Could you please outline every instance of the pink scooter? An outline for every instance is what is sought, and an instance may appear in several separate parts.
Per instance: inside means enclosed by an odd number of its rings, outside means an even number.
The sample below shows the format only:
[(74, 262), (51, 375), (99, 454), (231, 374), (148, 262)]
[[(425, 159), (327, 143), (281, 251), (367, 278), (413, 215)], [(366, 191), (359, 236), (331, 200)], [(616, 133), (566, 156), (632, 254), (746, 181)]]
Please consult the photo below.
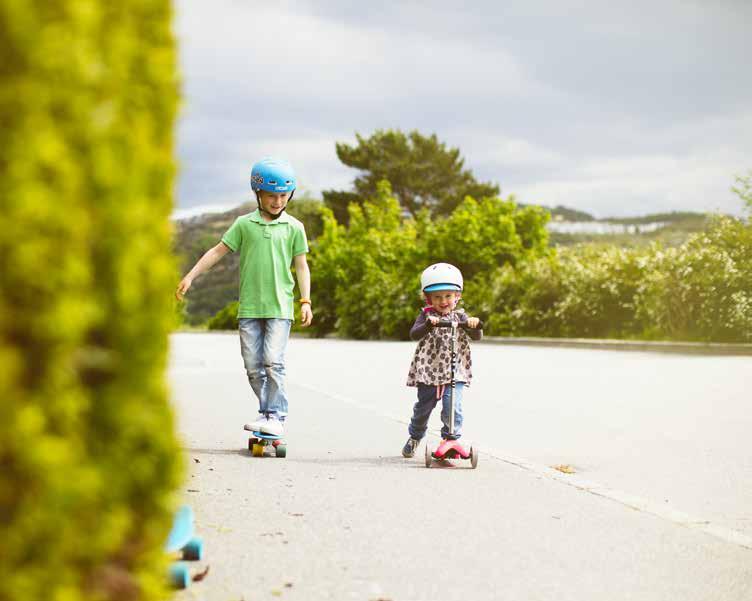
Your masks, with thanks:
[[(477, 447), (471, 446), (468, 451), (458, 440), (444, 439), (433, 452), (430, 443), (426, 442), (425, 453), (425, 464), (427, 468), (431, 468), (434, 460), (446, 460), (459, 458), (465, 460), (469, 459), (473, 470), (477, 467), (479, 455)], [(465, 329), (470, 329), (467, 325), (448, 320), (441, 320), (435, 327), (452, 327), (451, 348), (451, 367), (450, 396), (451, 400), (450, 419), (450, 435), (454, 434), (455, 405), (454, 401), (455, 379), (455, 369), (457, 358), (457, 348), (458, 327)], [(482, 321), (477, 327), (482, 328)]]

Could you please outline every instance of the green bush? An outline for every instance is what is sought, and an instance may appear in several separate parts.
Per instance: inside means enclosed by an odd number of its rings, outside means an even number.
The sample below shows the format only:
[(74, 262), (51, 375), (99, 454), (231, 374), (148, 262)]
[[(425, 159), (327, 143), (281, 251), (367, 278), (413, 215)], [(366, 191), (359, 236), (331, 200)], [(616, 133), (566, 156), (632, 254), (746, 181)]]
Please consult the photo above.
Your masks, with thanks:
[(431, 218), (426, 210), (418, 213), (415, 218), (404, 218), (399, 203), (392, 195), (388, 182), (381, 182), (375, 198), (361, 204), (350, 204), (348, 227), (338, 224), (330, 212), (325, 215), (323, 232), (313, 245), (311, 258), (315, 320), (314, 333), (320, 335), (335, 331), (340, 335), (356, 338), (406, 338), (423, 300), (420, 294), (420, 274), (429, 264), (444, 261), (457, 265), (463, 272), (466, 282), (464, 298), (469, 311), (475, 315), (490, 307), (488, 300), (492, 276), (505, 264), (521, 264), (548, 252), (545, 225), (548, 215), (545, 211), (532, 207), (520, 209), (511, 201), (496, 199), (475, 200), (469, 197), (447, 218)]
[(239, 303), (238, 301), (234, 301), (229, 303), (215, 315), (207, 321), (207, 328), (210, 330), (238, 330), (238, 318), (237, 318)]
[(655, 255), (640, 297), (639, 312), (648, 326), (646, 334), (653, 338), (725, 342), (752, 342), (752, 226), (730, 218), (718, 217), (705, 233), (694, 235), (680, 249), (668, 249)]
[(491, 304), (487, 329), (489, 333), (518, 336), (606, 337), (725, 342), (747, 342), (752, 340), (752, 227), (734, 219), (718, 217), (714, 220), (705, 232), (693, 235), (682, 247), (668, 248), (655, 244), (645, 248), (626, 249), (605, 245), (581, 245), (513, 267), (511, 263), (493, 275), (490, 294)]
[(174, 318), (171, 297), (176, 275), (170, 252), (170, 217), (173, 174), (172, 144), (177, 92), (170, 3), (165, 0), (140, 0), (100, 3), (69, 0), (0, 1), (0, 54), (3, 58), (0, 91), (0, 196), (3, 206), (0, 215), (0, 365), (0, 599), (161, 599), (166, 559), (162, 550), (182, 469), (164, 378), (168, 334)]
[(629, 338), (642, 333), (642, 325), (637, 318), (635, 305), (637, 291), (643, 280), (650, 250), (630, 249), (596, 245), (585, 245), (563, 251), (559, 271), (561, 296), (558, 300), (555, 312), (560, 324), (561, 335), (569, 337), (614, 338)]

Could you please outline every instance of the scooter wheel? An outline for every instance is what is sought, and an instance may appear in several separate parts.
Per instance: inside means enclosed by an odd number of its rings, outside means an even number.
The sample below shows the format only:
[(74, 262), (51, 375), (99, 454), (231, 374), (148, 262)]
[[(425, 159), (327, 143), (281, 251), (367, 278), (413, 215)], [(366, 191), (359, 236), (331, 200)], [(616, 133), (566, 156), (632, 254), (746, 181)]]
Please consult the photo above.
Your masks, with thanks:
[(473, 446), (471, 446), (470, 451), (470, 457), (471, 465), (472, 469), (473, 469), (477, 468), (479, 456), (479, 453), (477, 448)]
[(276, 457), (281, 458), (287, 457), (286, 456), (286, 445), (282, 444), (275, 446), (275, 449)]
[(432, 453), (431, 445), (428, 443), (426, 443), (425, 448), (425, 464), (426, 468), (430, 468), (432, 465), (433, 460)]
[(264, 445), (258, 443), (254, 443), (251, 450), (254, 457), (262, 457), (264, 454)]

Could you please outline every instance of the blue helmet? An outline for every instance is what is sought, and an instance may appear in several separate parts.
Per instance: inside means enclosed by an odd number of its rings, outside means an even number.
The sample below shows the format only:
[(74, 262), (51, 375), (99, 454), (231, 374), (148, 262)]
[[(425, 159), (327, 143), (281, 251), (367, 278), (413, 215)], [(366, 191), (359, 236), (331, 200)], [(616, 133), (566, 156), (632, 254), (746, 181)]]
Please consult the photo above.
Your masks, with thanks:
[(296, 181), (295, 174), (291, 165), (286, 160), (282, 159), (268, 157), (259, 161), (253, 165), (250, 181), (252, 190), (256, 192), (260, 190), (281, 193), (294, 191), (296, 187)]

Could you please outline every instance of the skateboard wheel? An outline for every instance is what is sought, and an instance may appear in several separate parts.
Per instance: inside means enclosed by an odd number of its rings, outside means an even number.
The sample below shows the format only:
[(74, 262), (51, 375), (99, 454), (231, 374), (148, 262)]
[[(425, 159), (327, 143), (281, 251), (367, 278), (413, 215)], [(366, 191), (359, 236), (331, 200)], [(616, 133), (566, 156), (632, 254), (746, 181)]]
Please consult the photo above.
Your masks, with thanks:
[(264, 452), (264, 447), (263, 445), (258, 443), (253, 443), (251, 451), (253, 456), (255, 457), (259, 457), (263, 456)]
[(182, 551), (183, 559), (194, 561), (201, 560), (203, 557), (203, 542), (201, 538), (193, 538), (183, 547)]
[(282, 444), (280, 444), (275, 447), (276, 457), (282, 458), (286, 457), (286, 445)]
[(248, 443), (248, 449), (252, 451), (253, 445), (257, 443), (258, 441), (258, 439), (254, 438), (249, 438)]
[(476, 447), (472, 446), (471, 445), (470, 452), (470, 457), (471, 465), (472, 469), (474, 469), (478, 466), (479, 453)]
[(430, 468), (432, 464), (432, 459), (433, 461), (432, 454), (431, 445), (428, 443), (426, 443), (425, 450), (425, 467)]
[(170, 566), (169, 575), (169, 579), (170, 583), (173, 588), (182, 589), (188, 588), (190, 581), (190, 573), (187, 565), (181, 563), (177, 563)]

